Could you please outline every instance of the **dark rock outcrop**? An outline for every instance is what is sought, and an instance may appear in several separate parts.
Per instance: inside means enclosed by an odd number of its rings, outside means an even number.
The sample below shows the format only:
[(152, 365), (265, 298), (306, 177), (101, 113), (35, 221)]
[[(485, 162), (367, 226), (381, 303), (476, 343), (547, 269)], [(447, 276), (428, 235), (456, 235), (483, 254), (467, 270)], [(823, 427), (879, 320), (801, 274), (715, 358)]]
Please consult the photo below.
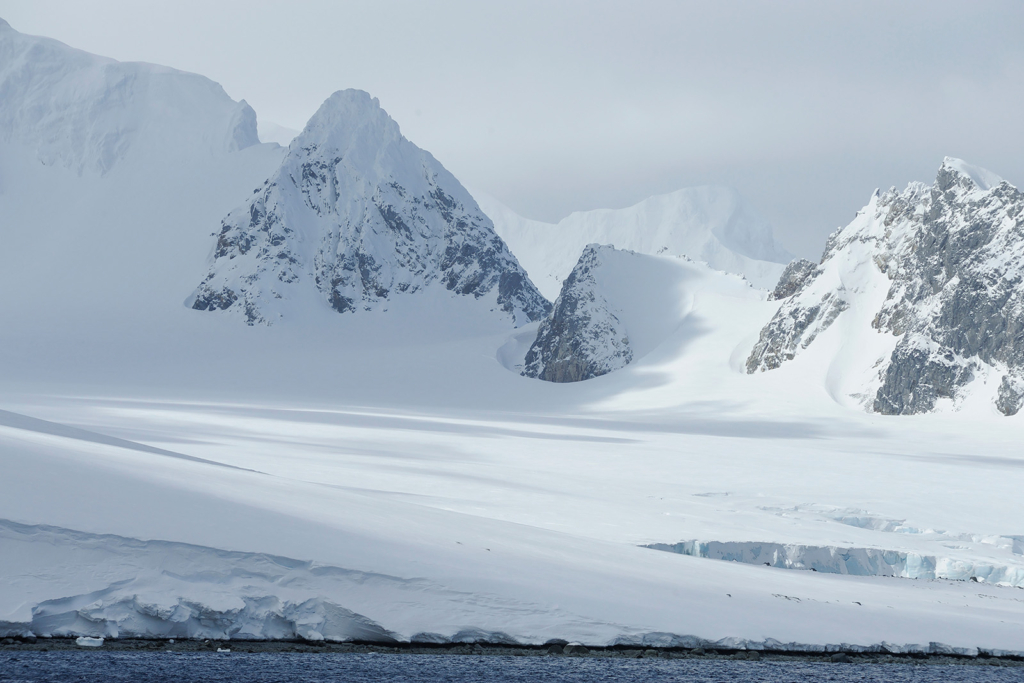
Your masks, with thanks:
[(633, 353), (626, 330), (601, 293), (596, 274), (601, 265), (602, 251), (614, 251), (614, 247), (591, 244), (585, 248), (576, 266), (563, 283), (561, 292), (555, 303), (551, 316), (542, 322), (536, 339), (526, 355), (523, 375), (553, 382), (574, 382), (593, 378), (623, 367), (633, 359)]
[(815, 273), (817, 266), (811, 261), (804, 259), (796, 259), (787, 265), (781, 276), (773, 292), (769, 294), (769, 300), (781, 300), (791, 296), (801, 289), (805, 281)]

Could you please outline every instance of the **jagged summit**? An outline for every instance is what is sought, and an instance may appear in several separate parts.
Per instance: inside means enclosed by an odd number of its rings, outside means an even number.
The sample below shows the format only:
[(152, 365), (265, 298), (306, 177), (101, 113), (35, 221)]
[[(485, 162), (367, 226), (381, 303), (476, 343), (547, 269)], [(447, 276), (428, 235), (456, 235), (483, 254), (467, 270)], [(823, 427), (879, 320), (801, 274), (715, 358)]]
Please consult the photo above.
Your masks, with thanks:
[(957, 406), (973, 395), (983, 395), (1005, 414), (1016, 414), (1024, 400), (1024, 194), (994, 174), (952, 158), (945, 158), (931, 186), (913, 182), (903, 191), (876, 192), (851, 224), (831, 236), (820, 264), (809, 269), (784, 290), (789, 296), (763, 331), (746, 364), (749, 372), (772, 369), (797, 356), (839, 320), (844, 320), (844, 346), (872, 350), (857, 362), (836, 364), (850, 374), (868, 377), (857, 390), (869, 409), (886, 414), (925, 413), (944, 403)]
[(366, 92), (345, 89), (327, 99), (292, 143), (280, 169), (243, 205), (224, 218), (209, 273), (186, 304), (197, 310), (236, 310), (249, 324), (273, 322), (315, 293), (320, 302), (341, 313), (385, 308), (391, 298), (439, 286), (455, 294), (494, 298), (495, 308), (519, 324), (541, 318), (550, 308), (464, 187), (432, 156), (403, 137), (397, 124)]
[(381, 107), (378, 100), (365, 91), (354, 89), (338, 90), (325, 100), (309, 120), (305, 128), (296, 138), (301, 146), (317, 145), (323, 148), (337, 151), (354, 149), (361, 146), (382, 149), (402, 138), (399, 126)]
[(576, 265), (564, 282), (551, 314), (541, 324), (521, 363), (517, 365), (515, 357), (505, 355), (505, 366), (525, 376), (552, 382), (576, 382), (595, 378), (621, 369), (663, 349), (668, 340), (691, 339), (709, 332), (707, 321), (693, 315), (696, 300), (726, 302), (749, 300), (763, 303), (762, 296), (741, 277), (720, 272), (682, 256), (652, 255), (617, 249), (609, 245), (586, 245)]
[(944, 175), (954, 175), (970, 180), (978, 190), (987, 191), (1005, 182), (1001, 177), (983, 168), (971, 165), (960, 159), (946, 156), (940, 168), (937, 180), (941, 182)]

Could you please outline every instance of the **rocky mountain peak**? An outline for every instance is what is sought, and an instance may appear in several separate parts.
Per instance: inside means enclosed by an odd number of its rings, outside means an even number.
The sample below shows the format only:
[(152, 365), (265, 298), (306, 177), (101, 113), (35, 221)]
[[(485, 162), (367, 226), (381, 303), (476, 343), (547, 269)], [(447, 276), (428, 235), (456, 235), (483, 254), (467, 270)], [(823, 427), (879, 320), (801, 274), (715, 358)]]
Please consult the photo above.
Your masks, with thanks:
[(522, 375), (553, 382), (574, 382), (590, 379), (624, 367), (633, 360), (633, 351), (625, 326), (601, 290), (599, 272), (606, 256), (615, 254), (616, 250), (608, 245), (589, 244), (584, 249), (575, 267), (564, 282), (551, 314), (540, 326), (537, 337), (526, 355)]
[(341, 153), (361, 147), (373, 149), (381, 149), (402, 139), (399, 125), (381, 107), (378, 100), (362, 90), (348, 89), (335, 92), (318, 108), (296, 140), (296, 148), (317, 148), (326, 154)]
[(551, 305), (542, 297), (470, 195), (438, 161), (402, 136), (398, 126), (365, 91), (338, 91), (324, 103), (292, 143), (280, 168), (247, 202), (223, 219), (209, 273), (187, 303), (193, 309), (239, 311), (248, 324), (273, 322), (314, 291), (323, 303), (341, 313), (385, 308), (391, 297), (408, 295), (437, 285), (457, 295), (494, 298), (495, 309), (520, 324), (543, 317)]
[(871, 386), (865, 388), (869, 409), (890, 415), (931, 411), (944, 399), (957, 406), (972, 390), (988, 392), (997, 408), (1007, 414), (1016, 413), (1024, 399), (1024, 258), (1024, 195), (996, 175), (957, 159), (945, 158), (931, 187), (912, 182), (904, 191), (877, 192), (852, 223), (830, 237), (821, 263), (792, 291), (763, 331), (746, 364), (749, 372), (772, 369), (799, 354), (853, 306), (875, 331), (891, 340), (891, 353), (880, 363)]
[(986, 191), (998, 186), (1006, 181), (990, 171), (967, 163), (960, 159), (949, 157), (945, 157), (936, 177), (936, 186), (940, 191), (945, 192), (955, 187), (970, 191), (975, 190)]

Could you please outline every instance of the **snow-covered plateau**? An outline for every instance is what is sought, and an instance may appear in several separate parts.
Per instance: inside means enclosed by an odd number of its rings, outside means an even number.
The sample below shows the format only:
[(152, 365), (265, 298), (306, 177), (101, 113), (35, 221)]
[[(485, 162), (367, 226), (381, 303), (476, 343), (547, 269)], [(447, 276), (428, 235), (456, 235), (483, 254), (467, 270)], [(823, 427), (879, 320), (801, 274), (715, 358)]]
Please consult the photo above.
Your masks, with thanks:
[[(993, 401), (1001, 375), (975, 373), (986, 388), (911, 416), (871, 411), (881, 365), (900, 340), (889, 325), (871, 326), (892, 285), (914, 282), (915, 263), (901, 246), (926, 220), (895, 224), (889, 234), (874, 207), (830, 242), (831, 259), (789, 272), (791, 284), (768, 296), (787, 260), (758, 220), (680, 224), (688, 234), (776, 270), (763, 280), (668, 239), (673, 223), (602, 220), (601, 234), (558, 237), (548, 250), (541, 225), (518, 241), (483, 200), (480, 207), (430, 155), (393, 136), (344, 159), (308, 182), (270, 193), (268, 180), (317, 161), (302, 150), (310, 126), (286, 148), (257, 141), (255, 114), (205, 78), (146, 64), (121, 64), (20, 33), (0, 21), (0, 225), (6, 258), (0, 276), (0, 635), (323, 639), (617, 643), (772, 648), (1024, 653), (1024, 456), (1020, 452), (1021, 414), (1006, 416)], [(578, 281), (592, 320), (610, 312), (630, 340), (630, 361), (583, 382), (545, 382), (520, 374), (540, 329), (560, 313), (520, 315), (557, 297), (591, 241), (594, 268)], [(832, 296), (848, 303), (808, 342), (767, 372), (746, 371), (764, 331), (791, 302)], [(949, 208), (964, 202), (1000, 221), (991, 233), (1012, 243), (1011, 187), (952, 161), (961, 170), (939, 198), (954, 233), (967, 213)], [(321, 265), (346, 278), (343, 255), (372, 255), (377, 265), (348, 284), (387, 280), (416, 291), (359, 294), (359, 310), (340, 312), (314, 278)], [(205, 281), (246, 288), (274, 323), (247, 325), (244, 314), (194, 309), (196, 287)], [(423, 221), (420, 233), (341, 215), (343, 180), (368, 214)], [(457, 260), (455, 282), (491, 283), (484, 296), (447, 286), (441, 252), (454, 243), (489, 257)], [(299, 280), (273, 295), (281, 271), (272, 247), (286, 247)], [(236, 248), (247, 234), (264, 252), (216, 255), (226, 225)], [(280, 206), (290, 232), (275, 246), (274, 226), (253, 206)], [(920, 335), (943, 333), (939, 302), (932, 317), (904, 316)], [(511, 311), (501, 307), (500, 279), (521, 273)], [(461, 208), (428, 201), (436, 179)], [(1013, 374), (1012, 356), (992, 356), (991, 367)], [(890, 261), (872, 258), (886, 238)]]

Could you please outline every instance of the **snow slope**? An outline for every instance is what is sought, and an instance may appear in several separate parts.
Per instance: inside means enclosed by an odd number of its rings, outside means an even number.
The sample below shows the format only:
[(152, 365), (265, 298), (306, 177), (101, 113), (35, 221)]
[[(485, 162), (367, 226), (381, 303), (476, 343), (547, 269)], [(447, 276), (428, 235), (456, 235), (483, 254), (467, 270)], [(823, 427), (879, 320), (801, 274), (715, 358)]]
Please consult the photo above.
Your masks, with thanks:
[(756, 286), (765, 289), (773, 288), (785, 266), (793, 257), (775, 242), (771, 226), (756, 215), (735, 191), (728, 188), (708, 186), (682, 189), (670, 194), (652, 197), (626, 209), (614, 210), (605, 209), (574, 213), (554, 225), (521, 217), (485, 193), (476, 192), (475, 197), (484, 211), (494, 222), (496, 231), (507, 243), (545, 296), (553, 300), (587, 244), (596, 243), (644, 254), (682, 255), (706, 263), (712, 268), (744, 276)]
[(541, 324), (536, 338), (523, 361), (522, 375), (557, 382), (586, 380), (619, 369), (653, 351), (685, 322), (697, 291), (707, 290), (757, 298), (746, 281), (681, 257), (653, 256), (615, 249), (607, 245), (588, 245), (575, 268), (564, 283), (551, 315)]
[(776, 368), (809, 348), (835, 323), (844, 326), (845, 360), (837, 360), (832, 376), (838, 392), (872, 410), (887, 414), (907, 414), (973, 405), (979, 409), (1015, 414), (1024, 402), (1024, 351), (1024, 304), (1020, 295), (1024, 274), (1024, 194), (990, 172), (947, 157), (931, 187), (915, 182), (902, 192), (877, 193), (849, 226), (832, 235), (820, 265), (810, 270), (763, 331), (747, 363), (748, 371)]
[[(0, 278), (0, 633), (333, 638), (576, 640), (587, 643), (695, 644), (704, 639), (727, 646), (824, 648), (841, 644), (899, 649), (1022, 650), (1024, 619), (1019, 581), (1022, 564), (1020, 419), (983, 411), (890, 418), (841, 406), (829, 371), (843, 342), (842, 317), (796, 358), (773, 372), (747, 374), (743, 363), (781, 304), (736, 278), (676, 258), (646, 256), (687, 287), (683, 305), (661, 292), (643, 352), (626, 367), (585, 382), (558, 384), (524, 378), (501, 364), (526, 351), (537, 324), (510, 331), (507, 321), (491, 315), (492, 302), (435, 288), (389, 302), (387, 314), (291, 316), (268, 328), (189, 309), (182, 302), (204, 275), (218, 223), (280, 167), (285, 151), (276, 145), (181, 147), (163, 156), (136, 155), (136, 142), (106, 170), (40, 161), (38, 139), (29, 134), (0, 142), (0, 232), (7, 257)], [(208, 112), (238, 106), (198, 85), (180, 121), (160, 119), (166, 139), (197, 129), (221, 140), (229, 119)]]
[(335, 92), (321, 106), (291, 145), (281, 166), (252, 197), (223, 220), (208, 274), (186, 304), (199, 311), (226, 311), (244, 318), (247, 324), (270, 324), (299, 307), (331, 309), (339, 313), (385, 310), (395, 298), (416, 295), (429, 288), (441, 288), (461, 296), (485, 297), (517, 325), (540, 319), (550, 308), (463, 186), (429, 154), (402, 137), (397, 123), (364, 91), (348, 90)]
[(0, 141), (29, 147), (44, 165), (59, 165), (81, 173), (107, 173), (128, 155), (158, 157), (179, 162), (189, 159), (206, 159), (259, 144), (255, 111), (244, 102), (233, 102), (218, 84), (201, 76), (151, 64), (118, 62), (76, 50), (54, 40), (20, 34), (0, 18)]
[(220, 218), (266, 178), (284, 155), (280, 146), (257, 144), (255, 115), (245, 103), (232, 101), (218, 85), (203, 77), (153, 65), (120, 63), (76, 50), (52, 40), (21, 35), (4, 23), (0, 28), (0, 229), (8, 257), (0, 273), (0, 312), (5, 322), (0, 331), (12, 362), (31, 373), (31, 356), (45, 364), (64, 357), (74, 366), (89, 365), (90, 347), (125, 346), (117, 351), (138, 354), (128, 334), (146, 326), (168, 335), (178, 328), (175, 312), (201, 275), (210, 237)]

